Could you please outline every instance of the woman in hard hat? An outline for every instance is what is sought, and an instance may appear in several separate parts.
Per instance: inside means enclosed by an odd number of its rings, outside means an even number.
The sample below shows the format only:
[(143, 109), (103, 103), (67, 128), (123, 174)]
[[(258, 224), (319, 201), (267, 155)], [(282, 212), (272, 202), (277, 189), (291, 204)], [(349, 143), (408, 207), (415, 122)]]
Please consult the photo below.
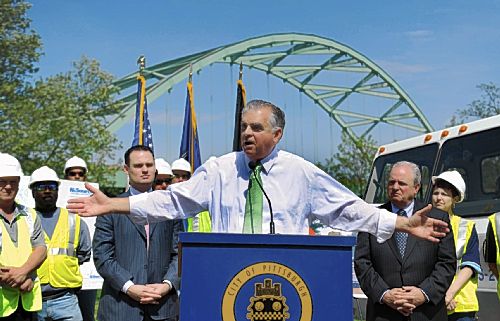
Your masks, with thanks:
[(447, 171), (442, 173), (438, 176), (432, 177), (433, 186), (432, 201), (433, 206), (446, 212), (449, 214), (454, 237), (457, 259), (457, 271), (453, 281), (446, 293), (445, 300), (448, 312), (448, 320), (458, 320), (462, 321), (475, 320), (475, 316), (479, 309), (479, 306), (476, 292), (478, 284), (478, 275), (481, 271), (480, 262), (478, 237), (474, 222), (460, 217), (453, 212), (456, 204), (464, 200), (466, 187), (463, 179), (458, 171)]

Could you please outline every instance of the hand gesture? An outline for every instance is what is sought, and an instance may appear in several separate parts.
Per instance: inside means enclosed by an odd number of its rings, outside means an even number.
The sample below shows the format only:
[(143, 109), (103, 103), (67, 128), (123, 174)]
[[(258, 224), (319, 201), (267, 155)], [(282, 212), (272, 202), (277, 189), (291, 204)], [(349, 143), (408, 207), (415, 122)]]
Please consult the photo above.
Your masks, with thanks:
[(402, 219), (406, 222), (402, 224), (401, 229), (397, 228), (401, 231), (406, 232), (422, 239), (425, 239), (434, 242), (439, 242), (439, 238), (444, 237), (450, 231), (447, 223), (443, 221), (427, 217), (427, 212), (428, 214), (433, 207), (429, 204), (424, 208), (416, 212), (408, 219), (406, 219), (398, 216), (398, 220)]
[(88, 183), (85, 183), (85, 188), (94, 194), (89, 197), (76, 198), (68, 200), (67, 208), (70, 212), (75, 213), (83, 217), (96, 216), (102, 215), (110, 212), (112, 210), (109, 208), (110, 202), (110, 198), (108, 197), (98, 189), (94, 187)]

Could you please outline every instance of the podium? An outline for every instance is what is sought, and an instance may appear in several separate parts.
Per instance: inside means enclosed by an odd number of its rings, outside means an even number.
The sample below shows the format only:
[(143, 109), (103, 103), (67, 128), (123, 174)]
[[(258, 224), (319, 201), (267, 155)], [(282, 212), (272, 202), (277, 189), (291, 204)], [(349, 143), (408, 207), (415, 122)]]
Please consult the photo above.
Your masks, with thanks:
[(180, 233), (180, 266), (181, 276), (180, 321), (197, 321), (220, 320), (224, 321), (265, 320), (302, 321), (319, 320), (353, 320), (352, 295), (352, 248), (356, 242), (354, 237), (283, 235), (198, 233)]

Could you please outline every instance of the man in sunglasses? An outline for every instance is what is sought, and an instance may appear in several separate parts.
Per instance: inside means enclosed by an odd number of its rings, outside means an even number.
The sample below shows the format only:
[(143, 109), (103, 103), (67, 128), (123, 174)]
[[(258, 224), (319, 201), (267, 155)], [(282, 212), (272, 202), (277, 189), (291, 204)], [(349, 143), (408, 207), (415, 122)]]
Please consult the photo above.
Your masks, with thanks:
[(19, 161), (14, 157), (8, 154), (0, 153), (0, 229), (1, 234), (0, 259), (0, 298), (2, 302), (0, 306), (0, 320), (36, 320), (36, 312), (42, 308), (42, 297), (40, 289), (40, 282), (36, 275), (36, 270), (46, 258), (46, 248), (40, 220), (33, 209), (25, 207), (15, 201), (19, 188), (20, 178), (23, 174)]
[(174, 175), (171, 168), (170, 164), (162, 158), (157, 158), (156, 160), (155, 158), (155, 163), (157, 172), (154, 183), (153, 188), (153, 190), (166, 190), (167, 188), (172, 182)]
[(29, 184), (35, 203), (35, 208), (45, 233), (45, 241), (48, 247), (47, 258), (37, 271), (41, 283), (42, 295), (42, 310), (38, 314), (39, 320), (83, 320), (76, 294), (82, 285), (82, 276), (79, 266), (91, 258), (91, 243), (89, 230), (85, 222), (77, 215), (70, 213), (64, 208), (60, 208), (56, 206), (60, 181), (55, 171), (44, 165), (32, 173)]
[(85, 181), (86, 179), (86, 175), (88, 170), (86, 162), (82, 159), (76, 156), (72, 157), (66, 161), (64, 169), (64, 177), (66, 180), (81, 181)]

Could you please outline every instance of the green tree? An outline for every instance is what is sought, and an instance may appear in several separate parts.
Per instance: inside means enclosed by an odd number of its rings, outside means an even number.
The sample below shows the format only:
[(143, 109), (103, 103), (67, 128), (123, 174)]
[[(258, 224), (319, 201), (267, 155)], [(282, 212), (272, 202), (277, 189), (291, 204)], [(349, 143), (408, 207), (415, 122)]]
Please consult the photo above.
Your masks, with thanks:
[(500, 88), (491, 82), (487, 84), (481, 84), (476, 87), (482, 91), (481, 98), (473, 101), (464, 109), (459, 109), (452, 118), (448, 126), (454, 126), (462, 123), (467, 122), (478, 119), (489, 117), (500, 114)]
[(1, 124), (3, 111), (10, 104), (16, 101), (18, 97), (23, 95), (24, 90), (27, 80), (37, 71), (36, 64), (41, 54), (41, 41), (39, 35), (30, 28), (31, 21), (26, 14), (31, 5), (23, 1), (17, 0), (0, 0), (0, 122)]
[(96, 61), (84, 57), (78, 62), (74, 63), (73, 70), (36, 81), (34, 85), (28, 88), (23, 96), (5, 111), (6, 119), (2, 124), (2, 137), (0, 141), (0, 150), (13, 154), (21, 161), (25, 174), (29, 174), (39, 166), (46, 165), (61, 173), (66, 159), (76, 155), (88, 161), (90, 178), (104, 184), (110, 183), (105, 176), (111, 171), (105, 163), (119, 146), (117, 138), (106, 129), (107, 118), (119, 111), (119, 106), (113, 102), (117, 89), (112, 85), (113, 77), (100, 69), (100, 64)]
[(342, 142), (338, 147), (338, 151), (330, 158), (325, 160), (324, 164), (320, 163), (316, 165), (359, 196), (362, 197), (369, 177), (373, 157), (376, 151), (376, 141), (370, 136), (355, 141), (349, 138), (347, 134), (342, 133)]

